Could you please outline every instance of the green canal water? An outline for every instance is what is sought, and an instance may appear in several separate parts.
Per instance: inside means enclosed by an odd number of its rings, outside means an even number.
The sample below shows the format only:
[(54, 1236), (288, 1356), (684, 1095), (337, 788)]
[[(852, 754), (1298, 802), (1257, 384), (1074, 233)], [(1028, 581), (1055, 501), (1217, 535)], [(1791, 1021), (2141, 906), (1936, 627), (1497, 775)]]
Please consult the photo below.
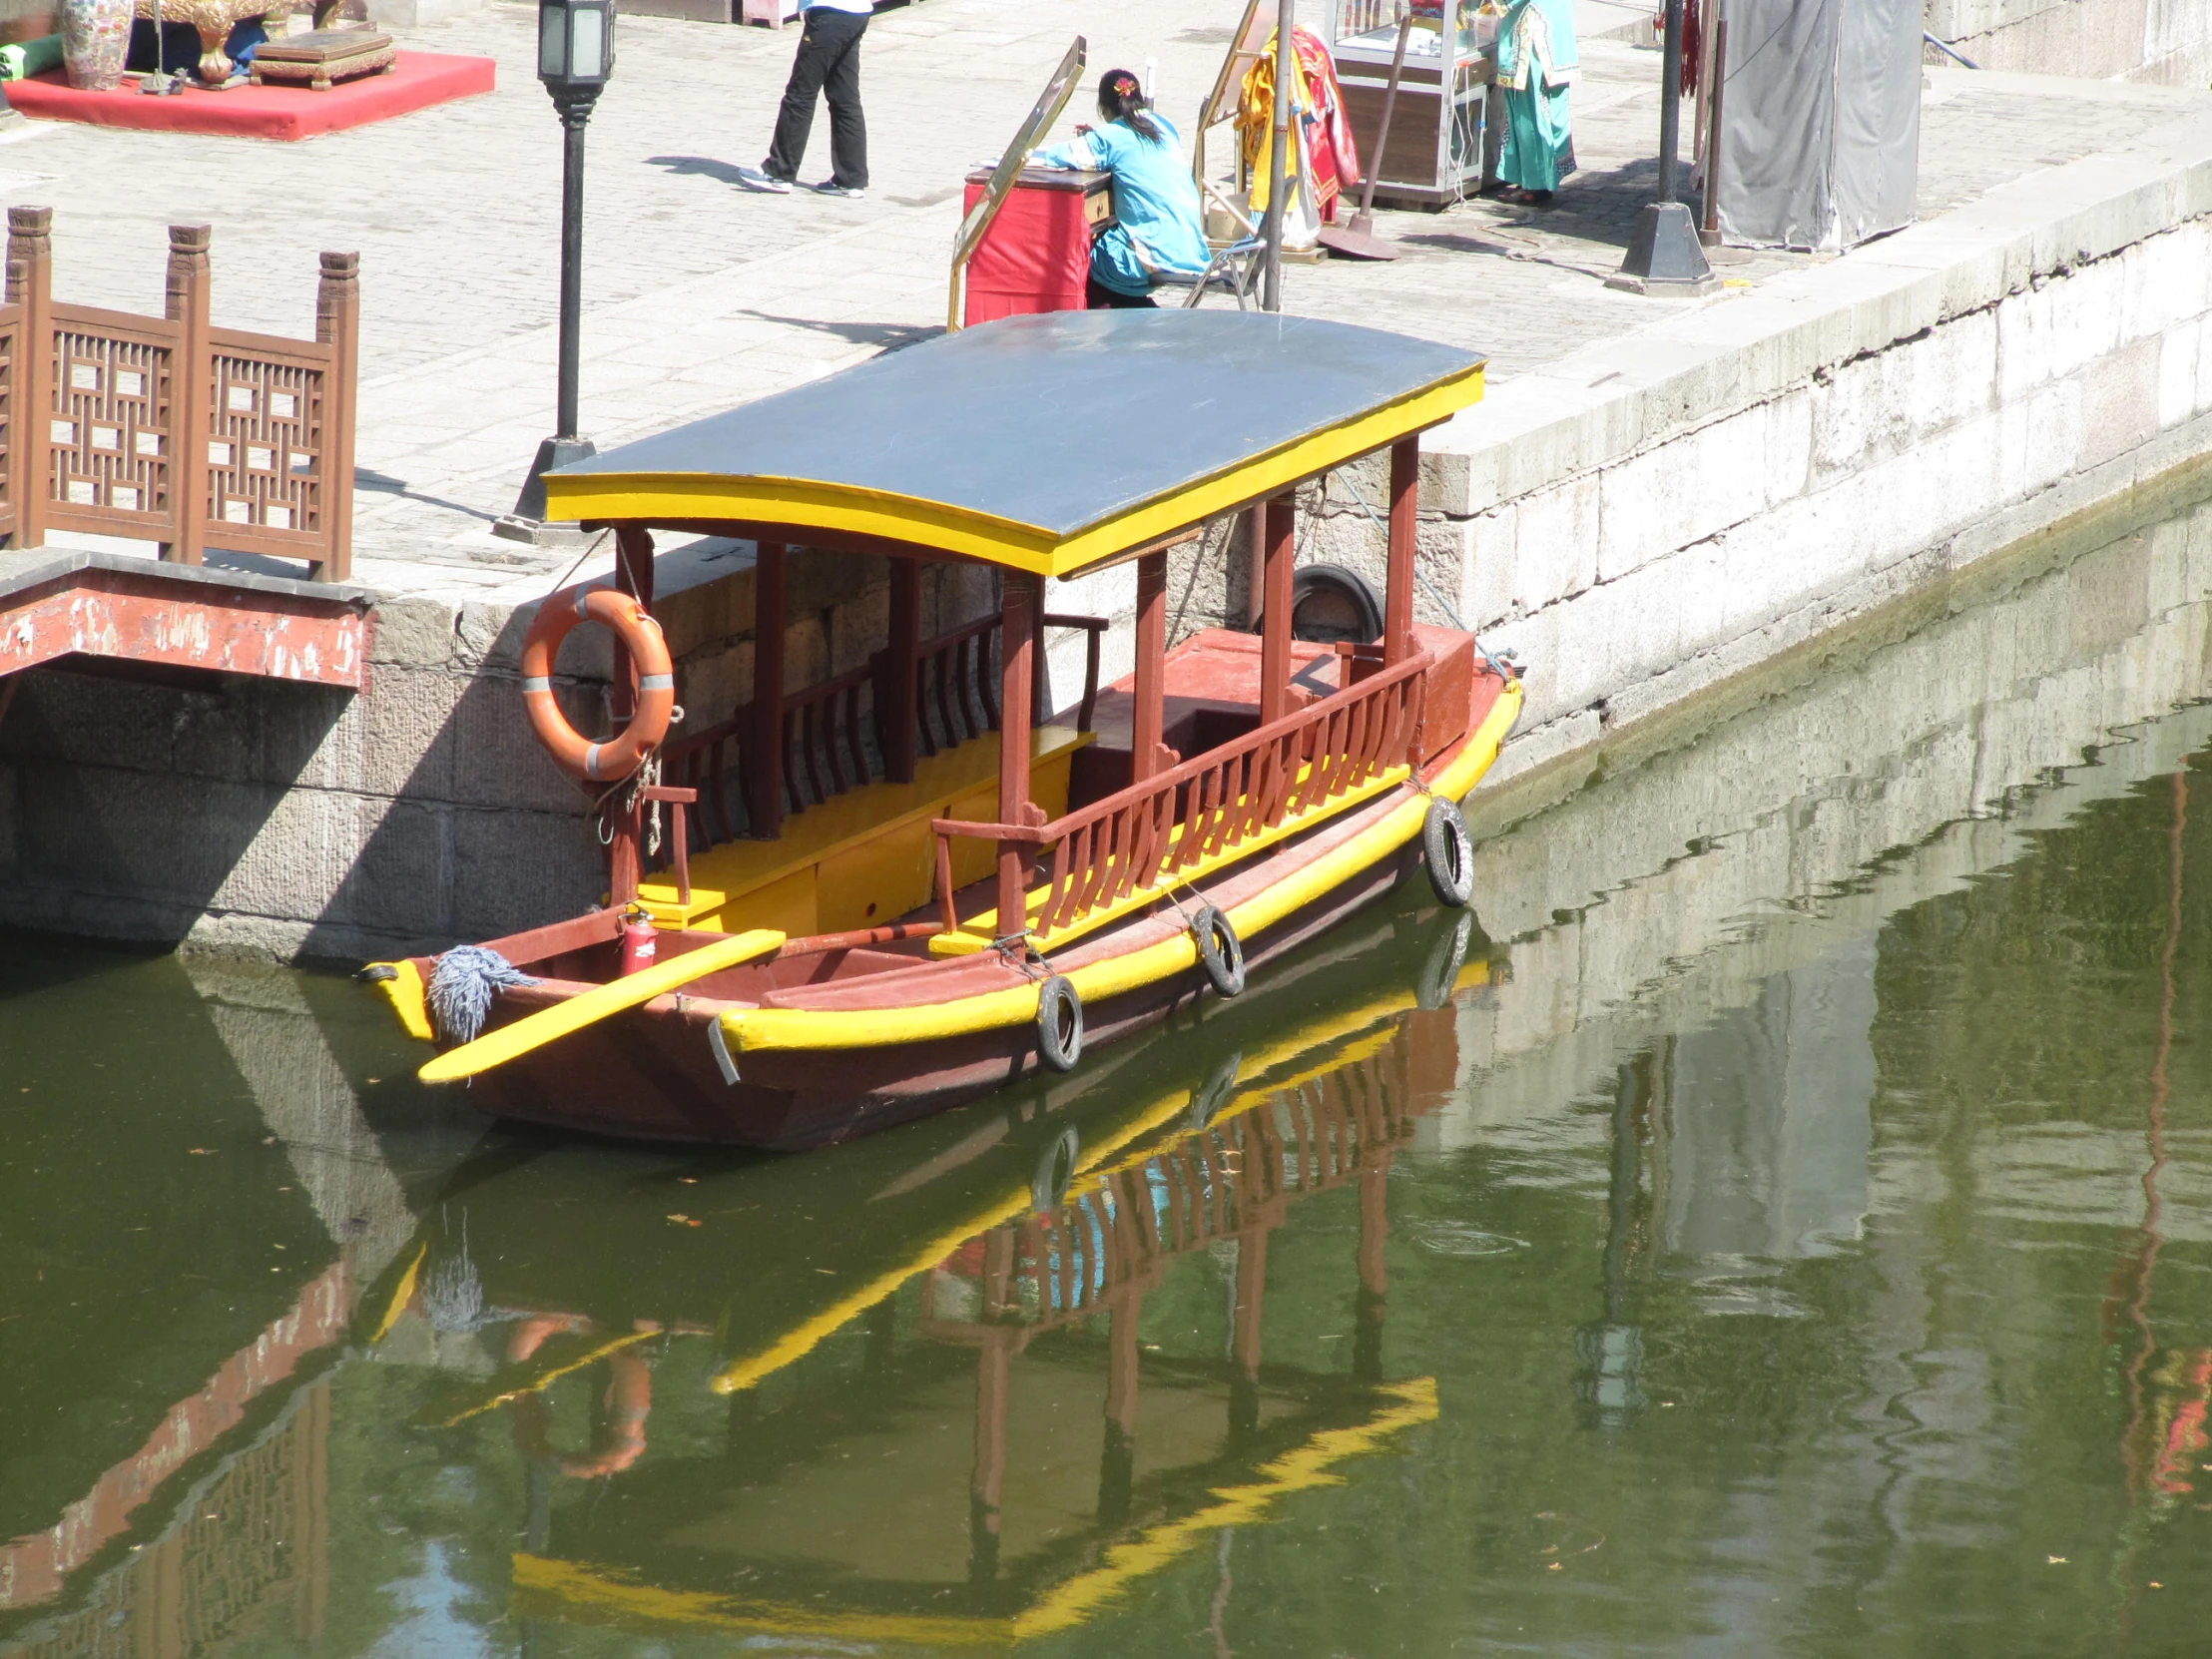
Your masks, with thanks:
[(1205, 1656), (2175, 1654), (2205, 1652), (2212, 1616), (2212, 507), (2187, 502), (2023, 552), (1583, 769), (1503, 795), (1479, 817), (1478, 929), (1406, 892), (1198, 1018), (1056, 1079), (838, 1150), (781, 1159), (529, 1138), (408, 1080), (420, 1056), (347, 979), (0, 937), (0, 1655), (1184, 1655)]

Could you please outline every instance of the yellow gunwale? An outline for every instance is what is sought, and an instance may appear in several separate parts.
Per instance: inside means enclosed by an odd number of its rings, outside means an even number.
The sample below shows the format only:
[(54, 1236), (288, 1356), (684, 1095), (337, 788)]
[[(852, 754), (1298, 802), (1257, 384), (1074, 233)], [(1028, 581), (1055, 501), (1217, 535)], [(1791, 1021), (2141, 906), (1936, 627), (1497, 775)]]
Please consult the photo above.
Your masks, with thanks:
[[(900, 1009), (859, 1010), (783, 1008), (730, 1009), (720, 1016), (725, 1043), (733, 1055), (771, 1051), (826, 1051), (917, 1043), (1025, 1024), (1036, 1018), (1040, 992), (1035, 984), (1023, 984), (952, 1000)], [(1293, 874), (1226, 912), (1240, 936), (1251, 938), (1406, 843), (1417, 833), (1428, 807), (1425, 798), (1414, 794), (1383, 818)], [(1196, 944), (1186, 930), (1141, 949), (1069, 969), (1065, 974), (1086, 1004), (1163, 980), (1196, 964)], [(1458, 799), (1472, 789), (1493, 762), (1522, 705), (1520, 684), (1510, 681), (1460, 755), (1432, 782), (1432, 794)]]
[(1392, 401), (1175, 489), (1064, 537), (1039, 526), (930, 500), (860, 487), (782, 477), (667, 472), (546, 474), (549, 510), (555, 517), (589, 522), (723, 521), (781, 525), (911, 543), (1042, 575), (1067, 575), (1271, 494), (1447, 419), (1483, 396), (1483, 366), (1478, 364)]

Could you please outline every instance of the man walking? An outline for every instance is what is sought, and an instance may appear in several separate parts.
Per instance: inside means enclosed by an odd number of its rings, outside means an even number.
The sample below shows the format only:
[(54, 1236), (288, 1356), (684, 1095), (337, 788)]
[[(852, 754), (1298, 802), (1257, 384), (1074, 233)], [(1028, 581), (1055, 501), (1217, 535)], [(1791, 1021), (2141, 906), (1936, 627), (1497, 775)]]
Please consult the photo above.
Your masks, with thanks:
[(826, 95), (830, 115), (832, 176), (812, 188), (824, 194), (851, 199), (862, 199), (867, 184), (866, 135), (858, 88), (859, 46), (873, 8), (873, 0), (804, 0), (802, 38), (784, 95), (770, 151), (760, 169), (739, 168), (740, 178), (754, 189), (787, 195), (796, 183), (815, 119), (817, 95)]

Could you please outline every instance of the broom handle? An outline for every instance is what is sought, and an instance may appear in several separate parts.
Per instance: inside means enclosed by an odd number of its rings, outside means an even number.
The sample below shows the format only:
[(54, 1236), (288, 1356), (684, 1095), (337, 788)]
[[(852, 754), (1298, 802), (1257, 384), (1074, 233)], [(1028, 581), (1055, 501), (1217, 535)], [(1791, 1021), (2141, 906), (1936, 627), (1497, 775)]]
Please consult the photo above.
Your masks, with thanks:
[(1398, 29), (1391, 69), (1380, 118), (1373, 161), (1368, 167), (1358, 218), (1365, 220), (1371, 216), (1372, 206), (1398, 90), (1413, 17), (1409, 5), (1401, 4), (1399, 8)]

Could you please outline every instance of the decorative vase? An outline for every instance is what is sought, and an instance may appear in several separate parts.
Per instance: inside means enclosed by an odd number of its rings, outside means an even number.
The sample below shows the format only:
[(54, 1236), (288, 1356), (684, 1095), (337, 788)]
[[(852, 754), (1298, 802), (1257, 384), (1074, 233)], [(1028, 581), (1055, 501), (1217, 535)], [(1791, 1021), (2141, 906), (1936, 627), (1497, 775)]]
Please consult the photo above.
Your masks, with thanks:
[(134, 17), (134, 0), (57, 0), (66, 76), (72, 88), (95, 91), (113, 90), (121, 85)]

